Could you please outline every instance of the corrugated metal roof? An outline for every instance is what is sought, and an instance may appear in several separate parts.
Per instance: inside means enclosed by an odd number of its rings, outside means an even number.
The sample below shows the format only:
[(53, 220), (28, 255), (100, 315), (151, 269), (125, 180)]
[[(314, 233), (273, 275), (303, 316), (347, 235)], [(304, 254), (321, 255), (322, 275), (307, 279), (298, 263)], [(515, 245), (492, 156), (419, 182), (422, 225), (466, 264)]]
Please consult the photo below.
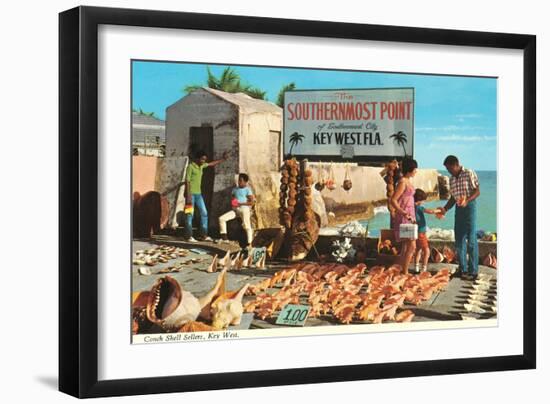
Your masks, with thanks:
[(144, 142), (147, 136), (149, 142), (153, 141), (152, 137), (158, 136), (160, 144), (165, 142), (165, 121), (159, 119), (148, 115), (141, 114), (137, 112), (132, 112), (132, 141), (141, 143)]
[(164, 126), (166, 122), (155, 117), (143, 114), (141, 114), (138, 112), (132, 112), (132, 123), (134, 124), (147, 125), (157, 125)]

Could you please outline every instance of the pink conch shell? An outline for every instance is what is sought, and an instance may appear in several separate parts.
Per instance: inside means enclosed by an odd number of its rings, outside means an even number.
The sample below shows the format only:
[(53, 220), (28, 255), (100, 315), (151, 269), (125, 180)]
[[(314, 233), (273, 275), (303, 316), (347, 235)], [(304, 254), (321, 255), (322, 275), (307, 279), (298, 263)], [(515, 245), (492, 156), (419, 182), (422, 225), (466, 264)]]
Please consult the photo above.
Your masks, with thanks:
[(497, 267), (497, 258), (492, 253), (488, 253), (483, 260), (483, 265), (495, 268)]

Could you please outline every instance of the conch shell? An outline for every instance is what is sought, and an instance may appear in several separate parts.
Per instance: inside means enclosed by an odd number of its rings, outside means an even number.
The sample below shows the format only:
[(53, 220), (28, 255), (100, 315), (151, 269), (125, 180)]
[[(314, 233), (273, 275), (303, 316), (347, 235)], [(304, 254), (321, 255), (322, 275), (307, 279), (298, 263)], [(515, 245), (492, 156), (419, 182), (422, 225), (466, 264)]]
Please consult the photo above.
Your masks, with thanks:
[(229, 270), (231, 267), (231, 258), (229, 249), (226, 253), (226, 254), (223, 259), (219, 261), (219, 265), (220, 263), (224, 269)]
[(398, 322), (410, 322), (415, 315), (413, 311), (409, 310), (405, 310), (403, 311), (402, 311), (395, 316), (395, 320)]
[(331, 191), (336, 189), (336, 185), (333, 179), (328, 179), (325, 181), (325, 185), (327, 189), (331, 190)]
[(191, 321), (186, 323), (177, 331), (180, 332), (193, 332), (212, 331), (216, 331), (217, 329), (212, 326), (211, 326), (199, 321)]
[(456, 257), (456, 253), (450, 248), (446, 246), (443, 249), (442, 253), (446, 262), (448, 263), (452, 263), (455, 259)]
[(247, 283), (238, 291), (224, 293), (220, 296), (212, 303), (211, 308), (212, 326), (217, 329), (225, 329), (230, 325), (236, 325), (240, 324), (244, 309), (243, 308), (242, 299), (250, 284)]
[(432, 248), (431, 254), (431, 258), (432, 262), (436, 263), (440, 263), (443, 262), (444, 258), (445, 258), (441, 252), (437, 249), (436, 248)]
[(488, 253), (483, 260), (483, 265), (495, 268), (497, 267), (497, 259), (495, 255), (491, 253)]
[(218, 261), (218, 256), (216, 253), (213, 257), (212, 261), (208, 268), (207, 268), (206, 272), (212, 273), (217, 271)]
[(147, 318), (149, 321), (159, 326), (166, 331), (173, 332), (177, 331), (186, 323), (197, 320), (204, 308), (209, 306), (212, 301), (219, 291), (225, 275), (225, 270), (220, 273), (212, 290), (204, 296), (200, 298), (195, 297), (192, 293), (185, 291), (177, 280), (169, 276), (159, 278), (154, 284), (148, 297), (146, 312)]

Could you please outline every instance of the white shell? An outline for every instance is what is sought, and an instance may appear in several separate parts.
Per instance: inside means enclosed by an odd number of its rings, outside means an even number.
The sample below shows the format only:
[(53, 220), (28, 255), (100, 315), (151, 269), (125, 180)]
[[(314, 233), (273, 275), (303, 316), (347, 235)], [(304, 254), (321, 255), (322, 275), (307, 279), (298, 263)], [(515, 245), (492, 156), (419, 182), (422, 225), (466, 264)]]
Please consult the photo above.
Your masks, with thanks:
[(150, 275), (152, 274), (150, 269), (145, 267), (139, 267), (138, 269), (138, 273), (141, 275)]

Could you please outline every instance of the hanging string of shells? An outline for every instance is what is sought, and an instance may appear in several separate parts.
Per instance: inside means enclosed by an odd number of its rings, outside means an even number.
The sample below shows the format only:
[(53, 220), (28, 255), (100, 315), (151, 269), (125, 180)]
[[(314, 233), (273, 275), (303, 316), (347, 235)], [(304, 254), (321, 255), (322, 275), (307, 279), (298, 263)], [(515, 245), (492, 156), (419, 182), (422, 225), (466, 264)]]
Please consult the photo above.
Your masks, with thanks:
[(346, 163), (345, 168), (345, 175), (342, 187), (343, 187), (344, 190), (349, 191), (352, 187), (352, 183), (351, 179), (349, 163)]
[(290, 260), (296, 260), (304, 258), (317, 240), (319, 231), (319, 224), (313, 210), (313, 199), (312, 195), (313, 175), (312, 171), (306, 168), (308, 162), (304, 160), (299, 163), (295, 158), (286, 159), (281, 171), (281, 183), (279, 197), (280, 224), (285, 228), (285, 242), (281, 252), (287, 256)]
[(329, 166), (329, 174), (328, 178), (325, 183), (327, 189), (331, 190), (331, 191), (336, 189), (337, 186), (336, 183), (333, 165), (332, 162)]
[(390, 218), (393, 218), (395, 215), (395, 210), (391, 203), (391, 199), (395, 191), (395, 181), (397, 173), (398, 168), (399, 168), (397, 160), (393, 160), (386, 164), (384, 168), (380, 173), (386, 183), (387, 206), (390, 213)]
[(318, 191), (322, 191), (325, 187), (325, 182), (323, 165), (320, 161), (318, 164), (318, 179), (315, 185), (315, 187)]

